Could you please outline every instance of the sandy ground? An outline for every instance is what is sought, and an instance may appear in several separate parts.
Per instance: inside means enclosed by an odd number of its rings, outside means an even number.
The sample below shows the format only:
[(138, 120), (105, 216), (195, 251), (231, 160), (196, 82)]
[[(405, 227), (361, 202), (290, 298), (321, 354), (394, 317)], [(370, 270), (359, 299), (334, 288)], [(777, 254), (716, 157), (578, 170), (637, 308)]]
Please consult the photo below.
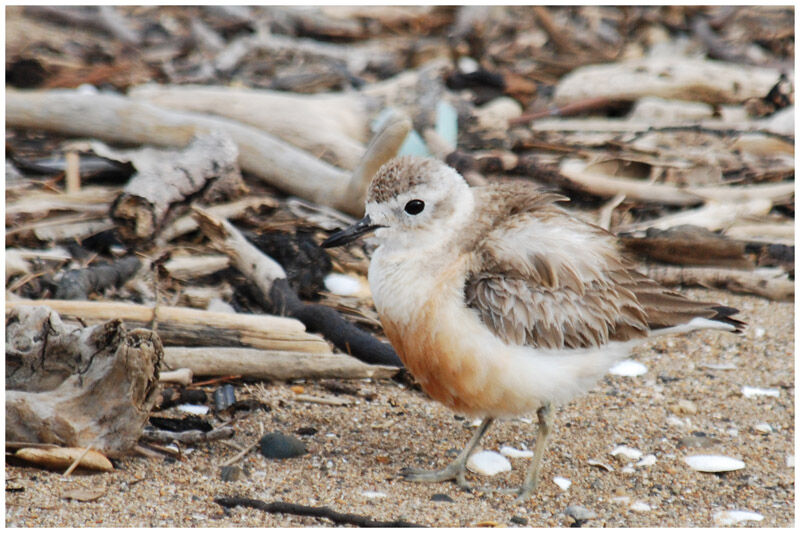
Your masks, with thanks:
[[(403, 519), (430, 526), (520, 525), (565, 527), (573, 522), (564, 512), (569, 505), (581, 505), (596, 515), (586, 526), (715, 526), (715, 513), (736, 508), (763, 514), (763, 521), (742, 522), (738, 525), (793, 527), (794, 521), (794, 305), (698, 289), (690, 294), (737, 307), (750, 326), (743, 336), (707, 331), (650, 342), (636, 351), (636, 357), (649, 371), (638, 377), (607, 376), (590, 393), (558, 409), (555, 433), (545, 459), (542, 487), (527, 505), (513, 505), (511, 495), (464, 492), (452, 484), (414, 484), (397, 478), (401, 466), (440, 467), (469, 439), (472, 421), (459, 418), (421, 394), (391, 381), (305, 382), (305, 394), (332, 396), (326, 385), (338, 384), (352, 391), (338, 396), (354, 401), (347, 407), (298, 402), (286, 382), (249, 388), (273, 407), (271, 412), (258, 411), (235, 423), (235, 442), (244, 447), (271, 430), (294, 434), (300, 428), (315, 428), (316, 434), (302, 437), (310, 453), (294, 460), (267, 460), (255, 451), (238, 463), (250, 474), (240, 481), (222, 482), (218, 465), (238, 452), (222, 441), (200, 446), (183, 460), (136, 457), (122, 459), (112, 474), (66, 476), (29, 467), (6, 466), (6, 526), (140, 526), (144, 527), (329, 526), (331, 521), (239, 508), (226, 511), (212, 501), (215, 497), (236, 495), (268, 501), (286, 501), (364, 515), (381, 520)], [(522, 419), (496, 423), (482, 443), (485, 449), (533, 447), (536, 426), (534, 421)], [(687, 455), (717, 453), (744, 460), (746, 468), (724, 474), (695, 473), (682, 461)], [(469, 476), (479, 484), (498, 487), (518, 486), (529, 459), (512, 459), (513, 470), (493, 477)], [(656, 457), (652, 466), (635, 466), (635, 462), (611, 456), (611, 450), (623, 444)], [(65, 492), (79, 487), (104, 489), (97, 501), (81, 502), (61, 498)], [(744, 397), (742, 386), (778, 389), (779, 396)], [(557, 475), (572, 481), (565, 491), (552, 481)], [(735, 369), (717, 370), (704, 364), (735, 364)], [(453, 501), (431, 501), (436, 493), (449, 496)], [(592, 459), (610, 466), (613, 471), (589, 464)], [(765, 423), (773, 428), (768, 434), (754, 428)], [(679, 440), (692, 437), (695, 442), (680, 447)]]

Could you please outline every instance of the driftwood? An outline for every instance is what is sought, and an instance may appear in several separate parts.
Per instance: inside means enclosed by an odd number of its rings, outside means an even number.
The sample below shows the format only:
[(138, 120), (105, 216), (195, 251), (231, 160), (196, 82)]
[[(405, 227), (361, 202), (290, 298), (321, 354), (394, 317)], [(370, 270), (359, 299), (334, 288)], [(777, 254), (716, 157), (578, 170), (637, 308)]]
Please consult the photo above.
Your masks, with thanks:
[(794, 196), (794, 182), (787, 182), (746, 186), (696, 186), (680, 187), (626, 178), (614, 177), (612, 162), (590, 163), (576, 159), (565, 159), (560, 166), (560, 173), (578, 188), (595, 195), (610, 197), (623, 193), (629, 200), (634, 200), (680, 206), (696, 205), (707, 199), (732, 203), (758, 199), (762, 199), (777, 203), (789, 201)]
[(217, 376), (233, 374), (256, 379), (269, 379), (273, 380), (339, 378), (343, 379), (386, 378), (394, 376), (398, 370), (396, 366), (387, 366), (367, 364), (347, 355), (336, 353), (307, 353), (245, 348), (177, 347), (165, 347), (164, 365), (173, 368), (190, 368), (196, 376)]
[(118, 319), (85, 328), (65, 325), (57, 314), (47, 307), (27, 305), (13, 309), (8, 313), (6, 323), (6, 437), (10, 440), (51, 443), (84, 448), (89, 446), (108, 456), (118, 456), (129, 452), (136, 443), (157, 397), (157, 372), (163, 353), (158, 336), (151, 331), (139, 329), (128, 332)]
[(64, 469), (73, 468), (73, 465), (95, 471), (108, 472), (113, 471), (113, 465), (104, 455), (93, 450), (74, 447), (40, 448), (25, 447), (16, 451), (14, 457), (48, 468), (57, 469)]
[(712, 231), (726, 228), (740, 220), (746, 220), (768, 214), (773, 205), (769, 199), (757, 198), (735, 203), (721, 203), (714, 201), (709, 201), (704, 205), (696, 209), (685, 210), (680, 212), (655, 219), (632, 224), (627, 224), (618, 228), (617, 231), (624, 232), (639, 232), (652, 228), (664, 230), (674, 227), (685, 225), (700, 226)]
[(177, 383), (186, 386), (191, 385), (193, 378), (193, 373), (191, 369), (187, 368), (180, 368), (170, 371), (159, 371), (159, 382), (164, 383)]
[(652, 57), (639, 60), (581, 67), (564, 76), (557, 85), (554, 96), (555, 103), (560, 105), (576, 101), (599, 97), (635, 100), (643, 96), (653, 96), (706, 102), (712, 104), (740, 103), (749, 98), (764, 97), (778, 81), (781, 75), (778, 70), (707, 60), (682, 57)]
[[(235, 219), (241, 217), (249, 210), (253, 210), (265, 207), (273, 208), (278, 206), (277, 201), (271, 197), (259, 197), (251, 198), (247, 197), (233, 202), (213, 205), (205, 208), (208, 213), (216, 217), (230, 219)], [(198, 229), (198, 224), (191, 215), (185, 215), (168, 225), (158, 236), (159, 241), (167, 242), (178, 237), (194, 231)]]
[(100, 292), (111, 287), (120, 287), (137, 273), (141, 265), (141, 261), (134, 255), (124, 257), (109, 264), (103, 264), (93, 265), (86, 268), (69, 270), (63, 273), (56, 286), (54, 298), (64, 300), (86, 300), (92, 292)]
[(345, 320), (334, 310), (326, 306), (306, 304), (299, 300), (296, 293), (289, 287), (284, 270), (279, 264), (258, 250), (229, 222), (209, 216), (207, 212), (196, 208), (195, 217), (202, 230), (211, 242), (212, 246), (229, 255), (236, 266), (260, 291), (261, 299), (270, 311), (299, 319), (311, 331), (319, 332), (341, 350), (346, 352), (360, 360), (372, 364), (380, 364), (401, 367), (402, 363), (393, 349)]
[(164, 306), (151, 307), (142, 305), (113, 302), (87, 302), (60, 300), (25, 301), (6, 302), (6, 311), (16, 307), (30, 305), (47, 306), (65, 317), (82, 320), (88, 323), (116, 318), (132, 325), (151, 327), (155, 319), (162, 342), (167, 345), (222, 346), (241, 346), (272, 350), (295, 351), (307, 353), (330, 353), (330, 347), (321, 337), (305, 332), (305, 326), (298, 320), (277, 316), (211, 312), (187, 308)]
[(164, 269), (169, 273), (170, 277), (179, 280), (187, 280), (208, 275), (226, 269), (230, 263), (229, 257), (222, 255), (193, 255), (191, 256), (183, 256), (173, 257), (163, 265)]
[(648, 266), (641, 269), (644, 274), (660, 283), (670, 286), (678, 285), (707, 287), (747, 294), (753, 294), (777, 301), (792, 301), (794, 297), (794, 284), (781, 269), (759, 269), (747, 271), (725, 268), (680, 267)]
[(93, 215), (105, 215), (108, 211), (110, 205), (117, 193), (112, 188), (94, 187), (85, 187), (73, 192), (58, 193), (34, 191), (30, 191), (15, 199), (8, 199), (5, 210), (7, 225), (14, 217), (37, 218), (44, 217), (54, 211), (69, 211), (81, 213), (89, 213)]
[(108, 154), (109, 150), (94, 149), (101, 155), (119, 160), (130, 160), (137, 170), (122, 192), (111, 205), (111, 218), (117, 225), (117, 231), (123, 241), (130, 242), (150, 241), (160, 229), (171, 210), (180, 205), (189, 203), (193, 198), (202, 196), (208, 198), (237, 196), (246, 190), (236, 163), (237, 149), (233, 141), (226, 134), (216, 132), (197, 136), (186, 148), (179, 152), (155, 150), (147, 148), (133, 152)]
[(231, 438), (234, 433), (234, 428), (227, 426), (206, 431), (197, 430), (177, 431), (170, 431), (155, 429), (145, 429), (142, 434), (141, 439), (147, 442), (169, 443), (176, 442), (183, 444), (194, 444), (216, 440)]
[(166, 86), (146, 85), (130, 89), (129, 94), (132, 98), (170, 109), (208, 113), (225, 117), (255, 127), (320, 157), (324, 160), (341, 168), (351, 170), (357, 165), (365, 150), (364, 144), (368, 138), (368, 127), (367, 120), (370, 114), (366, 99), (348, 95), (307, 95), (273, 91), (223, 87), (195, 86)]

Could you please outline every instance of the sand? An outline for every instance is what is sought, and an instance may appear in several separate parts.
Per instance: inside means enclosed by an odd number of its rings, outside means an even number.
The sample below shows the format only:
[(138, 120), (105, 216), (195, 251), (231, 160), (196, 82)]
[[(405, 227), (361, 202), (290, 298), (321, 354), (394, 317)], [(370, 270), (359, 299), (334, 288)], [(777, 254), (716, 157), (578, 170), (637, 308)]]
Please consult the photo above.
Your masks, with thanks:
[[(555, 432), (545, 458), (542, 486), (526, 505), (514, 505), (512, 495), (462, 491), (452, 483), (420, 484), (405, 482), (396, 475), (403, 466), (442, 467), (464, 445), (473, 430), (473, 423), (428, 400), (421, 392), (392, 381), (326, 381), (302, 383), (305, 395), (332, 396), (331, 385), (350, 390), (336, 396), (352, 400), (350, 405), (338, 406), (299, 402), (289, 383), (237, 385), (239, 398), (253, 396), (271, 405), (272, 411), (254, 411), (234, 423), (236, 445), (247, 446), (270, 430), (296, 435), (305, 442), (310, 453), (295, 459), (271, 460), (254, 451), (238, 463), (249, 475), (238, 481), (221, 481), (219, 465), (236, 454), (237, 449), (223, 441), (200, 445), (182, 459), (134, 457), (117, 460), (117, 470), (108, 474), (74, 474), (69, 476), (25, 466), (6, 466), (6, 526), (21, 527), (138, 526), (142, 527), (331, 526), (331, 521), (241, 508), (225, 510), (213, 501), (216, 496), (235, 496), (320, 506), (382, 520), (405, 520), (428, 526), (569, 526), (574, 520), (564, 513), (568, 505), (582, 506), (596, 516), (586, 526), (649, 527), (716, 526), (722, 519), (718, 513), (736, 509), (759, 513), (764, 519), (737, 524), (764, 527), (794, 526), (794, 305), (715, 291), (692, 290), (689, 295), (738, 307), (749, 326), (743, 336), (706, 331), (652, 341), (636, 350), (634, 357), (648, 367), (644, 376), (607, 376), (589, 393), (557, 409)], [(497, 451), (503, 445), (532, 448), (536, 431), (535, 417), (498, 422), (483, 440), (482, 448)], [(721, 475), (695, 472), (682, 459), (700, 453), (721, 454), (743, 460), (746, 468)], [(490, 477), (469, 475), (477, 484), (501, 488), (518, 486), (530, 459), (511, 458), (512, 471)], [(651, 466), (636, 466), (637, 461), (610, 454), (620, 444), (656, 457)], [(96, 501), (77, 501), (61, 497), (76, 488), (95, 490)], [(779, 396), (745, 397), (741, 390), (746, 386), (775, 389)], [(556, 475), (572, 481), (565, 491), (552, 480)], [(314, 428), (315, 435), (298, 436), (299, 428)], [(448, 496), (452, 501), (431, 501), (436, 494)], [(733, 366), (729, 369), (708, 368), (708, 364)], [(591, 460), (611, 467), (592, 466)]]

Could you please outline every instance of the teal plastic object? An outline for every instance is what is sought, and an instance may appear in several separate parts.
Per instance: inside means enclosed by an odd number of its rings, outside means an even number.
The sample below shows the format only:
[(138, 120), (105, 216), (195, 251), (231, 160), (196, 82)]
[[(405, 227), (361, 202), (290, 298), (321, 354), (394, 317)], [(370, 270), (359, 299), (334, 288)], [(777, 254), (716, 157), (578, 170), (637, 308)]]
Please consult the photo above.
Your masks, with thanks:
[(436, 111), (436, 119), (435, 130), (438, 135), (447, 142), (451, 147), (457, 147), (458, 123), (458, 115), (454, 106), (447, 102), (442, 100), (437, 104)]

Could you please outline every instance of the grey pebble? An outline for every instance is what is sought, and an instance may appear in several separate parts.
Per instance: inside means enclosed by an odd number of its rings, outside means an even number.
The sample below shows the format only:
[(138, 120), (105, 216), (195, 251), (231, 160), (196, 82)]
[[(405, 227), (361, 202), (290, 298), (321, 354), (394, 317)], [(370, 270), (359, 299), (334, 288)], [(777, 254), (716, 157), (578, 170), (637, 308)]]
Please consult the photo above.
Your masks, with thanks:
[(433, 494), (430, 499), (431, 501), (453, 503), (454, 501), (451, 497), (446, 494), (436, 493), (438, 494)]
[(510, 522), (520, 525), (524, 526), (528, 524), (528, 519), (524, 517), (518, 516), (515, 515), (510, 518)]
[(279, 432), (273, 432), (263, 436), (259, 442), (260, 447), (260, 451), (266, 458), (282, 459), (300, 456), (307, 453), (305, 445), (302, 441), (292, 436), (286, 435)]
[(565, 513), (572, 518), (579, 524), (583, 522), (597, 517), (596, 513), (584, 507), (576, 505), (570, 505), (565, 509)]

